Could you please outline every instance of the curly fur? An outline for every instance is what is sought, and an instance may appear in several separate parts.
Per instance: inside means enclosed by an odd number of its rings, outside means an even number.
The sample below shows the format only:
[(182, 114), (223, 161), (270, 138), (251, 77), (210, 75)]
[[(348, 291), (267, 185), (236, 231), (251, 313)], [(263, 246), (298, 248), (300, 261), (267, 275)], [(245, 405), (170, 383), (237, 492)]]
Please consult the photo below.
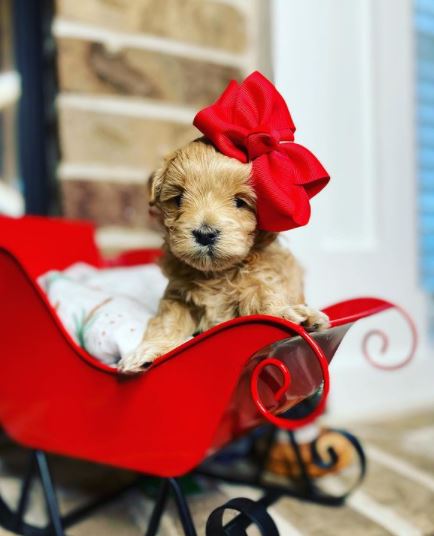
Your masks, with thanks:
[[(255, 212), (255, 193), (250, 182), (251, 166), (225, 156), (201, 138), (174, 152), (154, 174), (151, 185), (151, 203), (158, 212), (164, 232), (164, 255), (160, 264), (169, 281), (157, 314), (150, 322), (138, 349), (119, 364), (119, 368), (127, 372), (135, 371), (183, 342), (196, 332), (205, 330), (219, 323), (241, 315), (266, 314), (282, 317), (313, 329), (322, 329), (328, 326), (328, 319), (324, 314), (307, 306), (304, 301), (302, 269), (292, 254), (277, 244), (277, 234), (258, 230)], [(193, 232), (198, 229), (213, 230), (218, 234), (215, 243), (209, 246), (198, 243)]]

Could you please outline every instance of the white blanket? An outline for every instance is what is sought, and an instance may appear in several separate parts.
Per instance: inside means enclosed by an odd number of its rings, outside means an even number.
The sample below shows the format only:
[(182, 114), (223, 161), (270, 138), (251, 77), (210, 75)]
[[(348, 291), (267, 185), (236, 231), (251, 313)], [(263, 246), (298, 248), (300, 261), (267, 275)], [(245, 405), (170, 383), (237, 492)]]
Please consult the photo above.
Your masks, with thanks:
[(135, 350), (141, 341), (149, 319), (156, 313), (159, 301), (168, 282), (157, 266), (153, 264), (120, 268), (99, 269), (83, 263), (78, 263), (61, 272), (50, 271), (40, 277), (38, 281), (66, 329), (77, 343), (92, 355), (107, 364), (114, 365), (123, 357)]

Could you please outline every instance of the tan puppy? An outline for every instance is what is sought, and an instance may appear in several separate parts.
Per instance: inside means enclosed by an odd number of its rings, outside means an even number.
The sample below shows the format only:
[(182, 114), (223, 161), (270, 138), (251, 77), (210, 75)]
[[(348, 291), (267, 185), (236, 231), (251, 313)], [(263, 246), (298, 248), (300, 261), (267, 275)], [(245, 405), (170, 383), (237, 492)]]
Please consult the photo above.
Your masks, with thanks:
[(165, 230), (162, 268), (169, 281), (157, 314), (150, 322), (138, 349), (118, 364), (122, 371), (138, 371), (142, 366), (187, 340), (193, 334), (238, 316), (260, 314), (278, 316), (313, 329), (325, 329), (328, 325), (328, 318), (322, 313), (307, 306), (304, 302), (302, 269), (289, 251), (280, 247), (276, 241), (277, 234), (258, 230), (255, 212), (255, 193), (249, 181), (251, 166), (221, 154), (203, 139), (198, 139), (172, 154), (154, 175), (151, 187), (151, 204), (161, 211), (162, 222)]

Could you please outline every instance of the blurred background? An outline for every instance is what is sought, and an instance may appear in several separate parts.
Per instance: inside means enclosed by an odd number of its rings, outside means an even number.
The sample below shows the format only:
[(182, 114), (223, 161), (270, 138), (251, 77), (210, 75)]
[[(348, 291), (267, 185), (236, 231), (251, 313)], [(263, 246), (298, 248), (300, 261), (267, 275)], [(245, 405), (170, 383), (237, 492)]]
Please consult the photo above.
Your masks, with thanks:
[[(232, 78), (240, 80), (256, 68), (274, 80), (287, 102), (297, 126), (296, 140), (313, 150), (333, 177), (329, 186), (314, 200), (311, 224), (285, 234), (283, 238), (305, 265), (309, 303), (319, 306), (362, 295), (382, 297), (402, 305), (414, 320), (420, 337), (416, 355), (407, 366), (390, 372), (371, 366), (362, 351), (364, 337), (372, 330), (385, 330), (368, 338), (364, 349), (378, 364), (394, 368), (411, 355), (411, 329), (399, 313), (386, 313), (357, 324), (332, 363), (332, 388), (326, 420), (336, 423), (381, 422), (381, 426), (359, 429), (368, 440), (394, 454), (386, 458), (371, 448), (374, 463), (383, 464), (367, 484), (371, 499), (357, 499), (351, 508), (367, 517), (362, 519), (340, 514), (341, 527), (362, 527), (360, 534), (434, 534), (434, 518), (426, 513), (434, 491), (434, 6), (433, 0), (120, 0), (0, 0), (0, 213), (15, 216), (26, 214), (58, 215), (94, 221), (100, 245), (108, 256), (125, 249), (159, 246), (161, 240), (148, 215), (146, 181), (164, 154), (198, 135), (190, 123), (197, 110), (214, 101)], [(398, 503), (410, 524), (383, 508)], [(386, 467), (395, 468), (386, 492), (378, 483), (389, 482)], [(310, 523), (330, 514), (313, 510)], [(297, 503), (292, 512), (292, 521), (304, 510)], [(413, 462), (413, 470), (402, 464), (402, 459)], [(326, 534), (311, 526), (310, 534)]]
[(93, 221), (97, 226), (99, 243), (108, 255), (124, 249), (159, 245), (160, 237), (150, 222), (147, 207), (147, 178), (165, 154), (197, 135), (190, 122), (198, 109), (214, 101), (228, 83), (258, 69), (273, 79), (286, 99), (298, 127), (297, 140), (315, 152), (333, 177), (329, 187), (313, 202), (313, 217), (308, 227), (285, 234), (284, 239), (306, 265), (308, 301), (319, 306), (358, 295), (374, 295), (397, 302), (408, 310), (418, 327), (420, 342), (417, 358), (402, 371), (386, 374), (368, 365), (361, 352), (362, 337), (372, 326), (384, 325), (391, 341), (387, 353), (381, 355), (383, 340), (378, 336), (369, 340), (368, 351), (390, 366), (399, 363), (410, 351), (412, 334), (399, 315), (364, 322), (348, 340), (333, 365), (334, 383), (329, 412), (336, 417), (367, 417), (434, 404), (433, 294), (434, 290), (434, 3), (430, 0), (303, 0), (136, 0), (40, 1), (1, 0), (0, 9), (0, 214), (56, 214)]

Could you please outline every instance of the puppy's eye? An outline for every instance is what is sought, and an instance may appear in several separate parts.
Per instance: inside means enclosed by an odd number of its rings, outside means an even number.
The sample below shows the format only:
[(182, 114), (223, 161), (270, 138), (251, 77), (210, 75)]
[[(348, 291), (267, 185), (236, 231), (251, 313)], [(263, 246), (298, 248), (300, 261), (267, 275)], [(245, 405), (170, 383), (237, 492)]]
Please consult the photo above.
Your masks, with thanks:
[(179, 208), (181, 206), (182, 198), (183, 197), (182, 194), (180, 194), (172, 198), (172, 200), (177, 207)]
[(247, 207), (247, 204), (245, 200), (240, 197), (235, 197), (235, 204), (237, 208), (240, 208)]

